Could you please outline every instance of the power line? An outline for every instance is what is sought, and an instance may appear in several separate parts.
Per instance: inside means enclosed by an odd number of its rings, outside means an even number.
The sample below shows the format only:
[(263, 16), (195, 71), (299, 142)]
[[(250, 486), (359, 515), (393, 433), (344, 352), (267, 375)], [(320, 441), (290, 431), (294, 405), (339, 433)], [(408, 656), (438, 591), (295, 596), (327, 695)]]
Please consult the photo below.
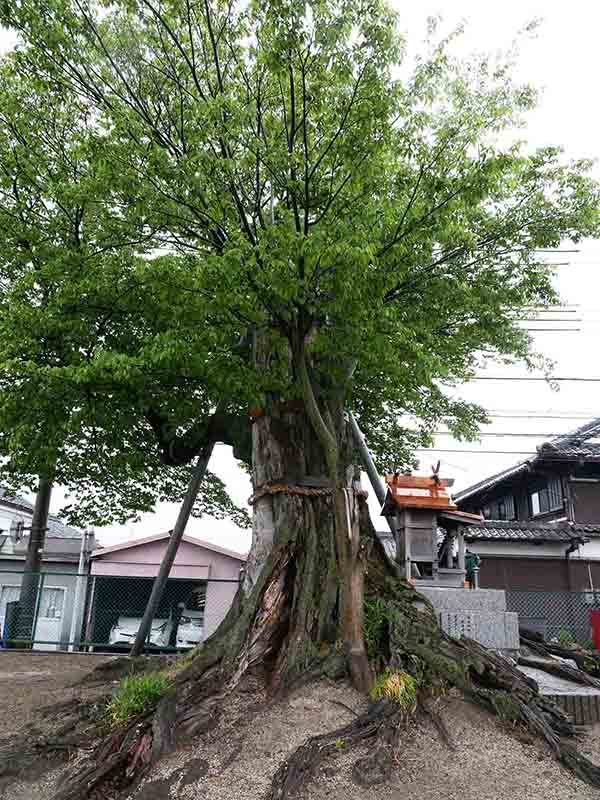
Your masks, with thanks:
[(577, 414), (570, 415), (566, 413), (561, 415), (549, 413), (547, 414), (539, 414), (535, 412), (520, 414), (498, 412), (500, 413), (489, 413), (488, 417), (492, 418), (507, 419), (523, 419), (566, 420), (590, 420), (598, 416), (598, 410), (585, 415)]
[[(549, 433), (534, 433), (528, 432), (524, 433), (514, 432), (488, 432), (482, 431), (478, 434), (481, 436), (494, 437), (506, 437), (529, 438), (545, 438), (550, 439), (559, 436), (568, 435), (569, 432)], [(440, 435), (453, 436), (452, 431), (436, 431), (431, 435)]]
[(531, 456), (535, 455), (535, 452), (531, 450), (526, 451), (498, 450), (468, 450), (439, 448), (428, 448), (422, 447), (420, 448), (414, 448), (415, 451), (438, 453), (455, 453), (466, 454), (489, 455), (527, 455)]
[(481, 381), (485, 380), (492, 381), (516, 381), (539, 382), (543, 382), (547, 383), (552, 382), (591, 382), (596, 383), (600, 382), (600, 377), (555, 377), (553, 376), (548, 378), (523, 376), (518, 377), (506, 376), (476, 376), (468, 379), (472, 381)]

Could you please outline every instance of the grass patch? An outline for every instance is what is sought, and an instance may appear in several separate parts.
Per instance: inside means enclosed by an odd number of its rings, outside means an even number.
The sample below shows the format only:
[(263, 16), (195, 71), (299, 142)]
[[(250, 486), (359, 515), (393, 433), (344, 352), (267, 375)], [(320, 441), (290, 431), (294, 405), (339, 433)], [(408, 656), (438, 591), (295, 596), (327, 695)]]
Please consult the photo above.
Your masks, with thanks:
[(129, 676), (122, 680), (114, 696), (106, 708), (106, 716), (110, 727), (117, 727), (125, 724), (133, 718), (147, 710), (157, 703), (171, 687), (172, 681), (170, 677), (163, 672), (153, 672), (144, 674)]
[(371, 694), (373, 700), (378, 700), (385, 698), (393, 702), (399, 706), (406, 715), (412, 713), (416, 710), (417, 704), (417, 694), (418, 684), (414, 677), (405, 672), (391, 670), (387, 670), (376, 678)]

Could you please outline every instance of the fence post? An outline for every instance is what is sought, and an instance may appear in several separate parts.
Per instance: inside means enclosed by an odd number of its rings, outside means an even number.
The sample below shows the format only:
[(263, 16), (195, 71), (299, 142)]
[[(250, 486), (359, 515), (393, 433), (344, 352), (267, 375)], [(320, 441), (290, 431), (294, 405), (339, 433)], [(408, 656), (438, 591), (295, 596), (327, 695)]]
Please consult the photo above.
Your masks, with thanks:
[(96, 577), (94, 574), (91, 578), (91, 588), (89, 593), (88, 606), (85, 625), (84, 637), (88, 652), (92, 652), (94, 647), (89, 644), (91, 643), (94, 624), (94, 607), (96, 599)]
[(83, 623), (84, 601), (85, 593), (81, 591), (84, 583), (84, 577), (83, 570), (85, 566), (85, 560), (89, 530), (84, 530), (82, 537), (78, 570), (72, 612), (69, 639), (69, 650), (72, 652), (79, 643), (81, 639), (81, 628)]

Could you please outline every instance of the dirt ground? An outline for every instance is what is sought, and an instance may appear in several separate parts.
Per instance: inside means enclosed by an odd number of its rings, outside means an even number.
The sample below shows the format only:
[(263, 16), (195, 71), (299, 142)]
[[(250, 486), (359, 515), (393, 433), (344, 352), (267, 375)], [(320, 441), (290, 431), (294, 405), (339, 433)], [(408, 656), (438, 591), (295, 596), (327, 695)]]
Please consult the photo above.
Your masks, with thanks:
[[(45, 788), (49, 775), (59, 775), (69, 751), (60, 747), (72, 725), (71, 709), (80, 704), (88, 711), (110, 690), (111, 683), (80, 684), (97, 665), (114, 660), (109, 656), (31, 652), (0, 650), (0, 800), (44, 800), (52, 795)], [(58, 747), (50, 753), (45, 752), (44, 744), (56, 739)], [(29, 783), (40, 774), (39, 785)]]
[[(324, 763), (300, 800), (444, 800), (598, 800), (598, 790), (584, 784), (556, 763), (541, 743), (525, 744), (502, 728), (496, 720), (457, 696), (440, 700), (439, 711), (451, 736), (453, 749), (443, 742), (434, 726), (427, 721), (410, 723), (404, 731), (394, 771), (388, 784), (367, 788), (354, 784), (351, 767), (368, 751), (354, 748), (347, 752), (342, 741), (336, 754)], [(216, 729), (157, 766), (147, 782), (130, 795), (130, 800), (262, 800), (274, 773), (285, 757), (312, 735), (326, 732), (348, 723), (364, 708), (364, 699), (347, 686), (322, 682), (295, 692), (288, 700), (256, 709), (261, 696), (239, 694), (221, 719)], [(587, 750), (600, 749), (589, 741)]]
[[(78, 654), (27, 652), (12, 650), (0, 650), (0, 693), (3, 723), (0, 735), (4, 736), (9, 731), (15, 733), (32, 721), (40, 707), (62, 701), (66, 701), (82, 694), (82, 688), (75, 685), (97, 665), (111, 659), (113, 657), (90, 654)], [(8, 731), (6, 725), (9, 721)]]
[[(598, 800), (600, 792), (584, 784), (560, 767), (541, 744), (521, 742), (493, 719), (456, 696), (439, 700), (439, 711), (451, 735), (453, 747), (449, 748), (429, 721), (410, 722), (404, 731), (393, 772), (388, 784), (364, 789), (352, 780), (352, 765), (367, 751), (356, 748), (347, 751), (342, 740), (336, 753), (322, 764), (300, 800), (439, 800)], [(262, 800), (274, 773), (285, 758), (310, 736), (330, 731), (351, 721), (365, 706), (365, 700), (346, 685), (319, 682), (295, 692), (282, 702), (268, 702), (261, 690), (249, 683), (226, 700), (216, 728), (192, 741), (156, 766), (143, 784), (130, 794), (130, 800)], [(86, 682), (85, 676), (108, 657), (0, 652), (0, 688), (3, 726), (0, 735), (0, 800), (51, 800), (65, 768), (64, 758), (44, 763), (32, 762), (30, 769), (2, 781), (2, 768), (7, 768), (7, 743), (32, 730), (43, 738), (61, 729), (61, 703), (67, 710), (73, 702), (93, 706), (115, 687), (109, 672), (103, 684)], [(593, 756), (600, 756), (600, 728), (589, 732), (581, 748)], [(43, 706), (58, 709), (49, 716), (39, 712)]]

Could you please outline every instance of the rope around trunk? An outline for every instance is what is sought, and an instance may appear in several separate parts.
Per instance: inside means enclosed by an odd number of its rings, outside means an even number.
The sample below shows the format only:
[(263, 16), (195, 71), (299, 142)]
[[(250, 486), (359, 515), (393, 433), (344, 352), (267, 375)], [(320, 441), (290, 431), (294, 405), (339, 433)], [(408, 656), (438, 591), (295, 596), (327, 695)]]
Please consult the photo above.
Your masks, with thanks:
[[(248, 500), (248, 505), (254, 505), (258, 500), (267, 495), (272, 495), (280, 493), (291, 495), (310, 497), (314, 497), (330, 495), (334, 493), (333, 487), (317, 487), (287, 483), (266, 483), (261, 485)], [(353, 489), (349, 486), (347, 491), (353, 491), (356, 497), (363, 498), (368, 498), (368, 491), (361, 489)]]

